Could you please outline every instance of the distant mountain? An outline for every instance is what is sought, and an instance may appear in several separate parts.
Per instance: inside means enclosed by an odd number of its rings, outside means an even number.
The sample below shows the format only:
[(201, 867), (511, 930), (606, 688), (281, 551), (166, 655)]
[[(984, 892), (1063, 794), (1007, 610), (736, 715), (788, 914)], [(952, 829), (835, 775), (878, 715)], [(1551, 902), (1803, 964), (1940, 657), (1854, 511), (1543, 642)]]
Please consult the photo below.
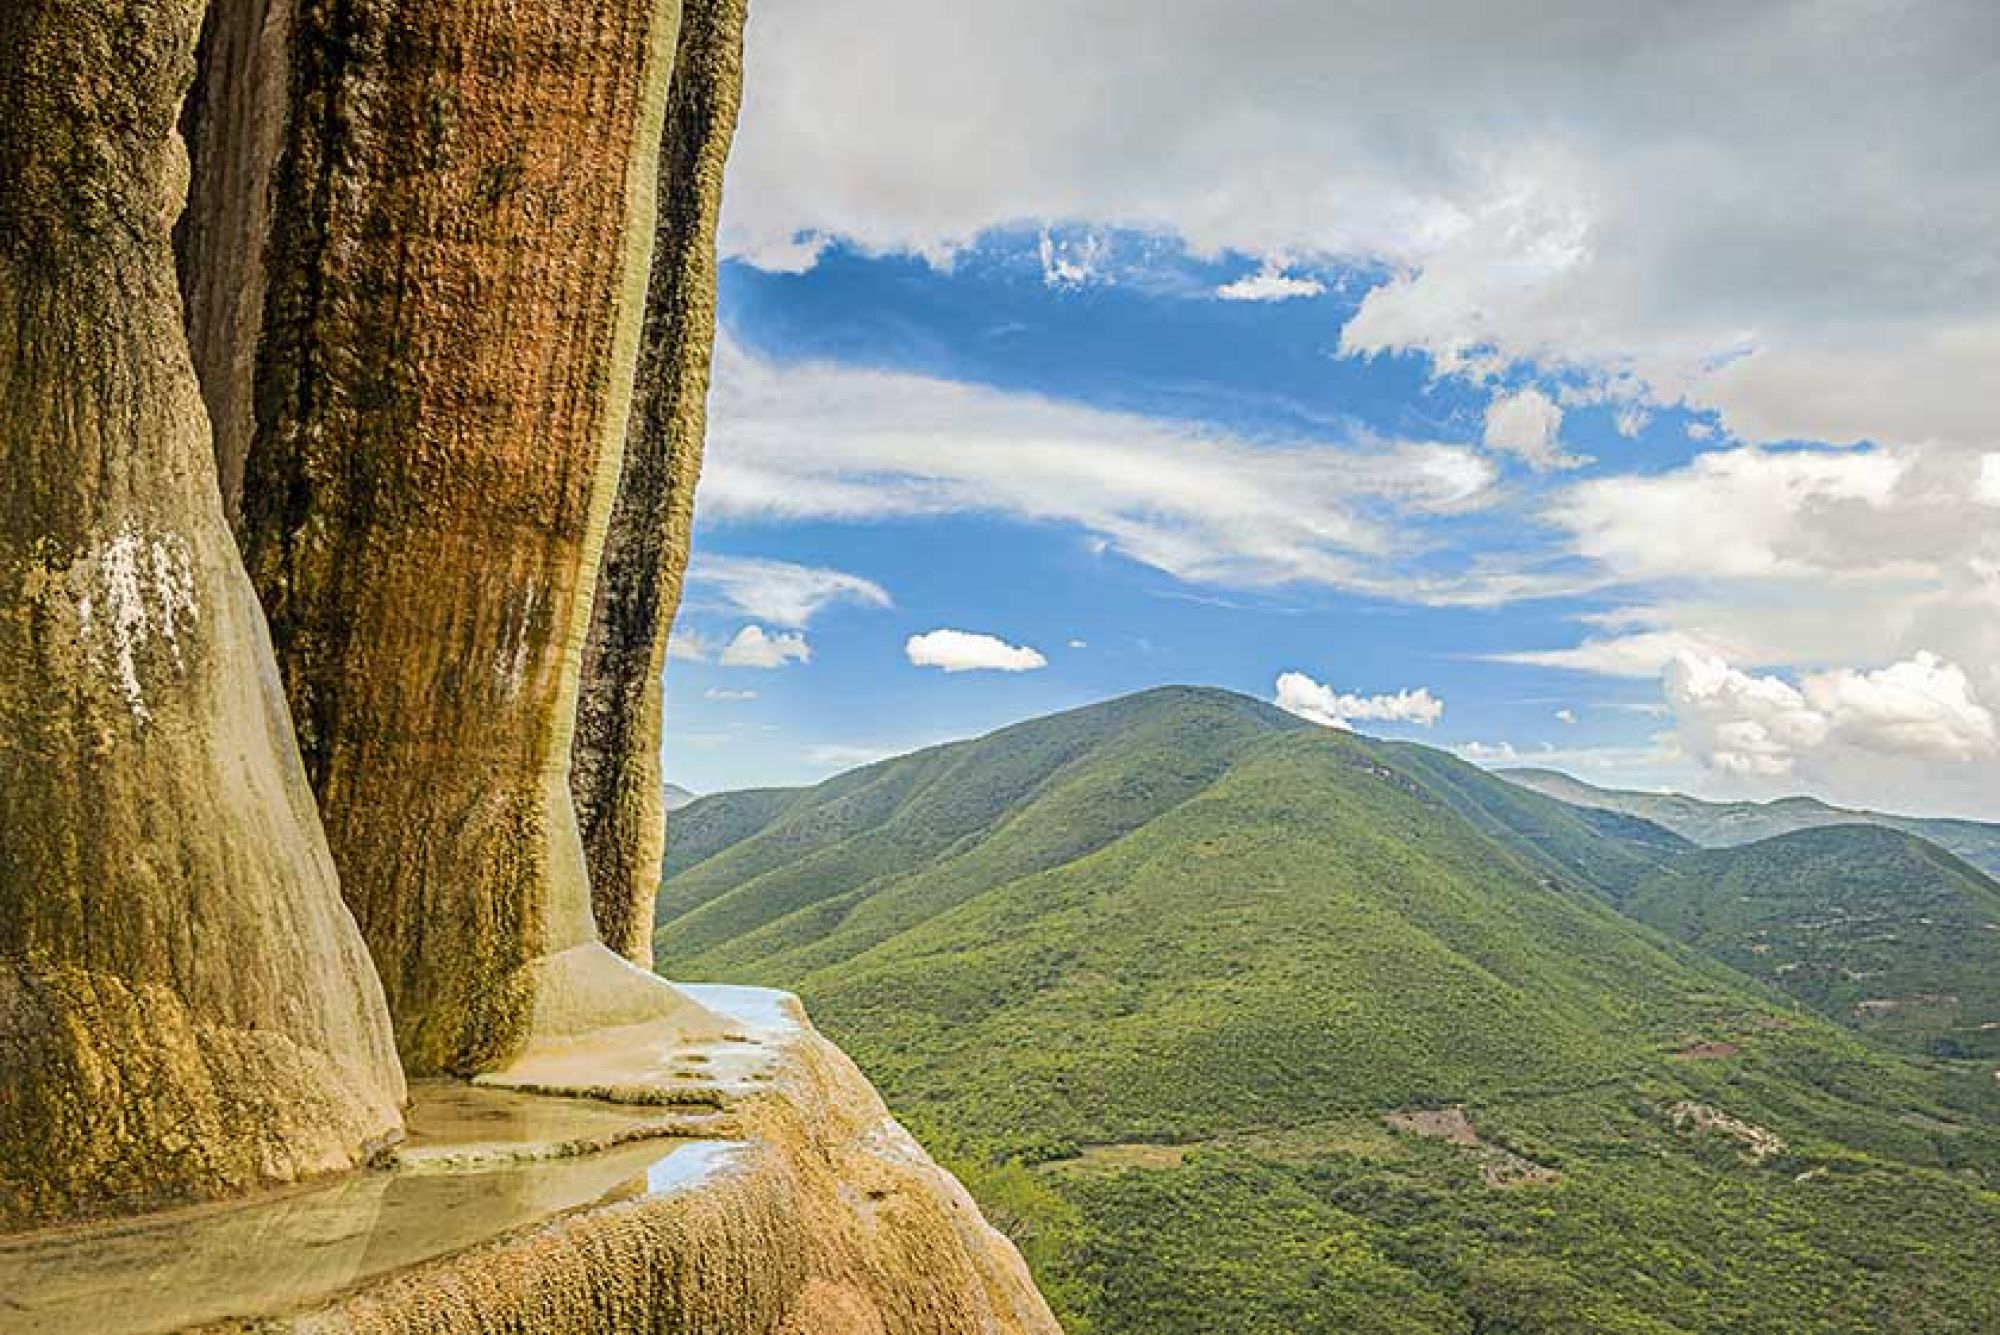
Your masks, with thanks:
[(664, 807), (669, 812), (676, 811), (699, 799), (698, 794), (672, 783), (665, 783), (664, 788)]
[(1542, 769), (1508, 769), (1497, 772), (1512, 782), (1570, 803), (1639, 817), (1672, 831), (1703, 847), (1730, 847), (1800, 830), (1838, 825), (1867, 824), (1898, 830), (1931, 841), (1990, 875), (2000, 875), (2000, 824), (1951, 819), (1909, 817), (1836, 807), (1809, 797), (1793, 797), (1767, 802), (1712, 802), (1672, 793), (1654, 793), (1600, 788), (1557, 771)]
[(1988, 1068), (1900, 1058), (1799, 1010), (1792, 999), (1620, 913), (1701, 853), (1678, 835), (1633, 815), (1583, 810), (1507, 783), (1439, 751), (1322, 729), (1228, 692), (1171, 687), (865, 767), (813, 788), (719, 795), (693, 804), (674, 823), (656, 944), (665, 973), (794, 987), (931, 1144), (944, 1145), (993, 1218), (1009, 1223), (1072, 1329), (1096, 1335), (1306, 1335), (1494, 1331), (1829, 1335), (1861, 1329), (1966, 1332), (2000, 1329), (1989, 1259), (2000, 1224), (2000, 1097)]
[(1879, 826), (1849, 825), (1799, 831), (1741, 847), (1698, 852), (1663, 866), (1632, 892), (1624, 905), (1630, 914), (1799, 998), (1833, 1019), (1898, 1044), (1951, 1055), (2000, 1056), (2000, 885), (1967, 863), (1923, 840)]

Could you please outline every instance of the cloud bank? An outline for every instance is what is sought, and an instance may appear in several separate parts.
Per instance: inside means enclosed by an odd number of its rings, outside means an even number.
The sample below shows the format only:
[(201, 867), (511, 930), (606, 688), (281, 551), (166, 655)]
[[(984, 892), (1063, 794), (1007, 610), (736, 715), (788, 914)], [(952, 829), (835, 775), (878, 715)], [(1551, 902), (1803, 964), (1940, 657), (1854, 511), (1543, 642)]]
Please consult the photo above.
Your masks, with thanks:
[[(1710, 404), (1737, 437), (1992, 447), (1987, 377), (2000, 358), (2000, 264), (1993, 259), (1991, 201), (2000, 195), (2000, 99), (1989, 95), (2000, 9), (1984, 0), (1742, 5), (1731, 0), (1639, 7), (1564, 0), (1505, 6), (1470, 0), (1388, 10), (1307, 0), (1183, 0), (1164, 23), (1155, 0), (1017, 0), (1005, 6), (940, 5), (928, 0), (764, 0), (751, 19), (747, 99), (726, 208), (725, 249), (774, 268), (808, 265), (826, 235), (945, 260), (984, 229), (1025, 219), (1135, 226), (1179, 234), (1200, 252), (1236, 251), (1278, 263), (1320, 257), (1369, 260), (1391, 272), (1342, 335), (1349, 354), (1422, 350), (1449, 371), (1481, 375), (1512, 361), (1571, 370), (1616, 399)], [(1089, 255), (1056, 253), (1048, 267), (1062, 282), (1105, 281)]]

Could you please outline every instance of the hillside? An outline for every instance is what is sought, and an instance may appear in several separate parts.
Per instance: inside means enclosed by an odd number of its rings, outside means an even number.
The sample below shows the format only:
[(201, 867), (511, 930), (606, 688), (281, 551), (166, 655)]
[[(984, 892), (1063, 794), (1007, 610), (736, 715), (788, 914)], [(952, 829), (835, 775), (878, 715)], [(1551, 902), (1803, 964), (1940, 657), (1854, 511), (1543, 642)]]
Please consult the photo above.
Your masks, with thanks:
[(1990, 875), (2000, 875), (2000, 825), (1966, 820), (1909, 817), (1836, 807), (1809, 797), (1792, 797), (1766, 802), (1712, 802), (1675, 793), (1654, 793), (1600, 788), (1557, 771), (1541, 769), (1510, 769), (1497, 772), (1513, 783), (1579, 806), (1638, 817), (1667, 829), (1702, 847), (1732, 847), (1807, 829), (1856, 824), (1885, 827), (1928, 840)]
[(2000, 1056), (2000, 885), (1959, 859), (1911, 835), (1873, 826), (1835, 826), (1787, 834), (1742, 847), (1694, 853), (1664, 866), (1633, 892), (1625, 907), (1634, 916), (1791, 994), (1834, 1020), (1903, 1046), (1953, 1055)]
[(1073, 1335), (1298, 1332), (1987, 1330), (2000, 1320), (1986, 1259), (2000, 1231), (2000, 1122), (1988, 1070), (1902, 1061), (1797, 1011), (1788, 999), (1614, 911), (1691, 850), (1643, 820), (1594, 816), (1497, 780), (1440, 752), (1314, 728), (1255, 701), (1218, 691), (1169, 688), (874, 765), (811, 789), (714, 797), (688, 807), (675, 831), (656, 947), (673, 976), (793, 987), (1021, 1242)]

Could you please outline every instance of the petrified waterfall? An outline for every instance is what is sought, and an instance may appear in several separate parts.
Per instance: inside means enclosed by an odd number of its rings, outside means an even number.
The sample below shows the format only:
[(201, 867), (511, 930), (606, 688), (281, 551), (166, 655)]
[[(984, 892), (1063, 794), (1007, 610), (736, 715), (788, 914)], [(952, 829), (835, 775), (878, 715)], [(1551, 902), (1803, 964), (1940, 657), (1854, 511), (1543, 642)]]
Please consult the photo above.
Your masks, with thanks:
[[(743, 0), (631, 0), (216, 0), (191, 97), (199, 0), (0, 0), (0, 872), (0, 1335), (149, 1335), (186, 1328), (421, 1334), (712, 1330), (717, 1335), (1059, 1335), (1017, 1254), (892, 1118), (862, 1076), (783, 994), (723, 986), (681, 992), (643, 970), (661, 844), (659, 675), (687, 548), (713, 326), (715, 213), (740, 84)], [(253, 1190), (369, 1163), (379, 1168), (306, 1191)], [(405, 1085), (403, 1071), (481, 1076)]]
[(644, 966), (652, 965), (652, 919), (664, 852), (662, 683), (668, 637), (680, 599), (706, 422), (705, 406), (715, 329), (716, 235), (724, 171), (741, 95), (745, 0), (685, 0), (656, 185), (657, 230), (633, 404), (585, 654), (571, 779), (591, 875), (596, 919), (604, 942)]
[[(680, 23), (673, 0), (353, 0), (349, 3), (220, 0), (205, 47), (211, 64), (193, 111), (198, 193), (182, 238), (193, 347), (218, 413), (239, 415), (223, 443), (245, 452), (240, 526), (346, 896), (380, 969), (405, 1065), (413, 1072), (493, 1070), (538, 1042), (649, 1023), (695, 1037), (715, 1027), (699, 1006), (600, 944), (568, 772), (594, 588), (624, 456), (653, 246), (661, 143)], [(261, 304), (211, 295), (206, 274), (239, 252), (253, 256)], [(289, 89), (283, 104), (244, 92), (246, 83)]]
[(197, 0), (7, 0), (0, 17), (0, 381), (0, 1085), (0, 1229), (159, 1199), (213, 1196), (359, 1165), (399, 1135), (403, 1088), (379, 984), (344, 906), (294, 742), (261, 615), (223, 519), (206, 420), (180, 327), (169, 233), (187, 178), (173, 119), (193, 68)]

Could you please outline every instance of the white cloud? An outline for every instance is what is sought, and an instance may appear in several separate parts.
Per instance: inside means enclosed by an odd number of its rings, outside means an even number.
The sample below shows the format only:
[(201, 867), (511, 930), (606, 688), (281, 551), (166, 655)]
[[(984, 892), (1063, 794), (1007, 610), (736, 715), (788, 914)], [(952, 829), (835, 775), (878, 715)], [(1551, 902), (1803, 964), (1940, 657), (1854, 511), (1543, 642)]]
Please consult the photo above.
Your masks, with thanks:
[(1571, 533), (1577, 551), (1626, 579), (1691, 578), (1760, 579), (1818, 573), (1865, 564), (1868, 553), (1829, 551), (1822, 535), (1829, 521), (1850, 529), (1888, 511), (1897, 503), (1900, 486), (1916, 464), (1912, 456), (1873, 451), (1768, 451), (1750, 448), (1704, 452), (1685, 468), (1661, 475), (1601, 478), (1575, 484), (1556, 502), (1550, 518)]
[(1072, 650), (1082, 650), (1088, 648), (1088, 642), (1080, 638), (1072, 638), (1067, 643), (1067, 647)]
[(1975, 499), (1984, 505), (2000, 507), (2000, 452), (1985, 453), (1981, 458), (1978, 477), (1975, 484), (1973, 494)]
[(893, 606), (889, 595), (879, 584), (859, 576), (836, 570), (772, 560), (698, 554), (687, 577), (692, 587), (711, 590), (724, 608), (737, 614), (788, 627), (805, 627), (826, 607), (845, 602), (878, 609)]
[(1464, 759), (1483, 766), (1504, 766), (1518, 763), (1521, 758), (1515, 747), (1508, 743), (1491, 744), (1475, 741), (1452, 747), (1453, 751)]
[(1594, 0), (1546, 0), (1531, 13), (1478, 0), (1356, 14), (1320, 0), (1182, 0), (1163, 24), (1157, 0), (1024, 0), (984, 7), (891, 0), (763, 0), (750, 22), (750, 79), (724, 220), (727, 250), (795, 268), (823, 233), (943, 260), (983, 229), (1024, 219), (1127, 225), (1177, 232), (1204, 254), (1229, 249), (1267, 259), (1361, 258), (1390, 266), (1396, 278), (1369, 297), (1346, 340), (1355, 350), (1420, 348), (1464, 369), (1528, 360), (1628, 374), (1648, 402), (1694, 397), (1745, 439), (1867, 439), (1992, 447), (1989, 371), (2000, 359), (2000, 268), (1991, 264), (1991, 201), (2000, 194), (2000, 100), (1981, 95), (2000, 41), (2000, 12), (1987, 0), (1742, 5), (1730, 0), (1608, 10)]
[(781, 668), (791, 663), (805, 663), (811, 660), (810, 647), (805, 637), (798, 633), (770, 633), (760, 626), (753, 624), (742, 628), (721, 652), (718, 662), (723, 667), (770, 670)]
[(1058, 236), (1045, 229), (1040, 237), (1038, 248), (1045, 286), (1059, 290), (1073, 290), (1109, 281), (1105, 268), (1110, 252), (1108, 244), (1100, 234), (1090, 233), (1074, 236)]
[(717, 647), (709, 637), (682, 624), (677, 624), (672, 631), (667, 648), (667, 656), (669, 660), (705, 663), (713, 660), (717, 652)]
[(948, 673), (982, 670), (1017, 672), (1036, 670), (1046, 666), (1046, 657), (1032, 648), (1012, 645), (994, 636), (952, 629), (939, 629), (926, 633), (912, 636), (906, 641), (905, 650), (909, 662), (914, 666), (939, 668)]
[(1504, 653), (1489, 656), (1492, 661), (1565, 669), (1602, 675), (1656, 680), (1669, 663), (1683, 653), (1707, 653), (1714, 647), (1710, 641), (1678, 631), (1648, 631), (1634, 634), (1587, 639), (1575, 647), (1557, 650)]
[(1565, 452), (1560, 445), (1560, 431), (1564, 416), (1563, 408), (1541, 390), (1530, 387), (1511, 393), (1496, 396), (1489, 404), (1485, 416), (1484, 441), (1489, 449), (1517, 455), (1537, 472), (1580, 467), (1591, 460)]
[(1325, 290), (1324, 284), (1315, 278), (1290, 275), (1275, 264), (1267, 264), (1257, 271), (1216, 288), (1215, 295), (1222, 300), (1238, 302), (1275, 302), (1321, 295)]
[(1237, 586), (1313, 583), (1432, 602), (1489, 602), (1549, 588), (1544, 576), (1500, 568), (1430, 569), (1420, 525), (1477, 510), (1497, 498), (1493, 463), (1468, 447), (1425, 443), (1263, 445), (1180, 424), (913, 375), (820, 364), (771, 365), (726, 338), (718, 340), (710, 443), (702, 490), (704, 521), (870, 520), (975, 513), (1073, 525), (1120, 555), (1195, 582)]
[(741, 690), (712, 687), (704, 692), (703, 698), (712, 702), (733, 703), (754, 701), (760, 697), (756, 690)]
[(1666, 690), (1686, 746), (1702, 763), (1729, 776), (1770, 780), (1796, 775), (1841, 778), (1841, 771), (1869, 761), (1907, 761), (1926, 765), (1959, 764), (2000, 757), (2000, 728), (1963, 670), (1931, 653), (1920, 654), (1875, 672), (1841, 669), (1805, 674), (1796, 685), (1777, 676), (1748, 674), (1717, 658), (1683, 654), (1667, 669)]
[(1555, 718), (1563, 724), (1574, 726), (1577, 722), (1577, 716), (1573, 710), (1566, 708), (1555, 711)]
[(1276, 679), (1274, 701), (1281, 709), (1324, 726), (1347, 730), (1356, 722), (1391, 722), (1427, 727), (1435, 725), (1442, 717), (1445, 705), (1426, 688), (1404, 689), (1392, 694), (1369, 696), (1340, 693), (1300, 672), (1285, 672)]

